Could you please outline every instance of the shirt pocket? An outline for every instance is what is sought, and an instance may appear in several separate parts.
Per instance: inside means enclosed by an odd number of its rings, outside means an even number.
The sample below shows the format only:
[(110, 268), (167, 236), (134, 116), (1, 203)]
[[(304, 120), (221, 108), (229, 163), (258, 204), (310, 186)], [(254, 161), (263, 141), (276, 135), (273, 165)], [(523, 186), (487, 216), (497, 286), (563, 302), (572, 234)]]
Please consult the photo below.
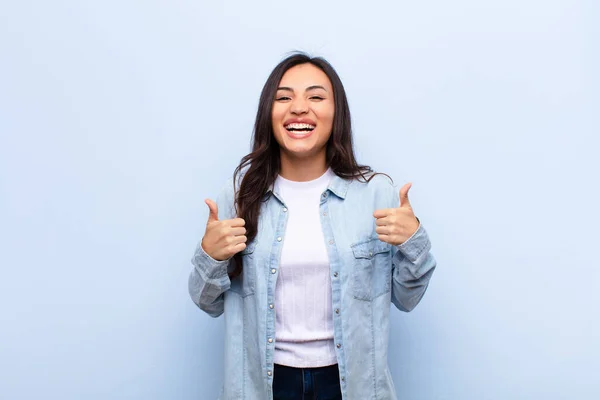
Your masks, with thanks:
[(242, 273), (231, 280), (231, 285), (229, 290), (243, 297), (251, 295), (255, 293), (255, 263), (254, 259), (255, 255), (256, 241), (252, 241), (251, 243), (247, 244), (246, 248), (240, 252), (243, 262)]
[(354, 257), (353, 261), (354, 263), (352, 270), (352, 288), (353, 296), (357, 299), (370, 301), (390, 291), (391, 289), (391, 269), (392, 271), (390, 245), (381, 241), (377, 238), (370, 238), (351, 245), (352, 252)]

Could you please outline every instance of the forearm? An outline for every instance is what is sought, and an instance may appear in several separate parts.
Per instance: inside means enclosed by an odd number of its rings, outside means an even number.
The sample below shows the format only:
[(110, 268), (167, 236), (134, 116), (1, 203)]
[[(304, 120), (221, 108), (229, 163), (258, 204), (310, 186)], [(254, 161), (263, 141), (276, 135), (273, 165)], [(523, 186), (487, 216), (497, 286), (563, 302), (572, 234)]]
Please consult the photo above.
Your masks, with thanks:
[(201, 309), (211, 316), (216, 317), (220, 316), (224, 310), (224, 292), (228, 290), (230, 286), (230, 280), (227, 273), (229, 264), (231, 259), (220, 261), (211, 258), (202, 248), (199, 243), (192, 259), (192, 263), (194, 267), (189, 276), (188, 285), (190, 295), (195, 304)]
[(393, 266), (392, 281), (392, 302), (398, 309), (408, 312), (414, 309), (424, 295), (436, 266), (436, 261), (430, 251), (431, 245), (428, 235), (421, 224), (412, 237), (402, 244), (397, 246), (392, 261)]

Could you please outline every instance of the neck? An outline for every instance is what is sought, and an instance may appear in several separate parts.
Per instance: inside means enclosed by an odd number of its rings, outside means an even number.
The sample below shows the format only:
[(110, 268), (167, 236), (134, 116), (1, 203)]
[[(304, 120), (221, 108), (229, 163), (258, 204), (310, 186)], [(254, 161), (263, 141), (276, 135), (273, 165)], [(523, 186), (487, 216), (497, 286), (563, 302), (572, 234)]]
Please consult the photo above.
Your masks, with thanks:
[(328, 168), (326, 164), (325, 151), (313, 157), (299, 159), (297, 158), (290, 158), (282, 152), (280, 156), (281, 166), (279, 173), (283, 178), (293, 181), (301, 182), (313, 180), (318, 178), (324, 174)]

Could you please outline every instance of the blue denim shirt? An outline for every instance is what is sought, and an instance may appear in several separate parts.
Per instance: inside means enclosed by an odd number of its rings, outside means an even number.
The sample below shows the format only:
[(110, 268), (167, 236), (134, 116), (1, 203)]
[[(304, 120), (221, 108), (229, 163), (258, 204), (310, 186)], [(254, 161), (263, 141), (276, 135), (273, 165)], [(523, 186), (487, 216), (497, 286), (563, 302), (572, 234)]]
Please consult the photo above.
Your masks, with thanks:
[[(430, 241), (422, 224), (409, 240), (397, 246), (380, 241), (377, 236), (373, 214), (376, 209), (399, 207), (399, 192), (384, 175), (376, 175), (368, 184), (335, 176), (321, 196), (319, 208), (321, 225), (330, 265), (334, 334), (343, 400), (397, 399), (387, 362), (390, 302), (403, 311), (410, 311), (417, 305), (424, 294), (437, 262), (430, 252)], [(224, 384), (219, 398), (230, 400), (272, 400), (275, 338), (275, 312), (274, 301), (281, 249), (286, 236), (287, 206), (271, 185), (261, 206), (257, 235), (242, 252), (244, 265), (242, 274), (230, 281), (227, 272), (234, 269), (233, 259), (220, 261), (214, 260), (198, 245), (192, 260), (194, 266), (189, 277), (189, 294), (199, 308), (214, 317), (225, 315), (225, 359)], [(219, 219), (235, 219), (233, 181), (231, 177), (217, 197)]]

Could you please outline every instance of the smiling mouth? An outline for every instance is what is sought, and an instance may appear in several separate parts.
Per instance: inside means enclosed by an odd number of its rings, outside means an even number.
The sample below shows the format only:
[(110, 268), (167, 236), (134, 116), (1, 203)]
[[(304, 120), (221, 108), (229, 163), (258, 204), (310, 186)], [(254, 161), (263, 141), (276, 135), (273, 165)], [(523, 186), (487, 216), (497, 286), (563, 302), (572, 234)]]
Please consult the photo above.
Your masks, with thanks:
[(299, 134), (311, 132), (315, 129), (316, 126), (311, 124), (301, 123), (293, 123), (284, 126), (285, 129), (296, 134)]

